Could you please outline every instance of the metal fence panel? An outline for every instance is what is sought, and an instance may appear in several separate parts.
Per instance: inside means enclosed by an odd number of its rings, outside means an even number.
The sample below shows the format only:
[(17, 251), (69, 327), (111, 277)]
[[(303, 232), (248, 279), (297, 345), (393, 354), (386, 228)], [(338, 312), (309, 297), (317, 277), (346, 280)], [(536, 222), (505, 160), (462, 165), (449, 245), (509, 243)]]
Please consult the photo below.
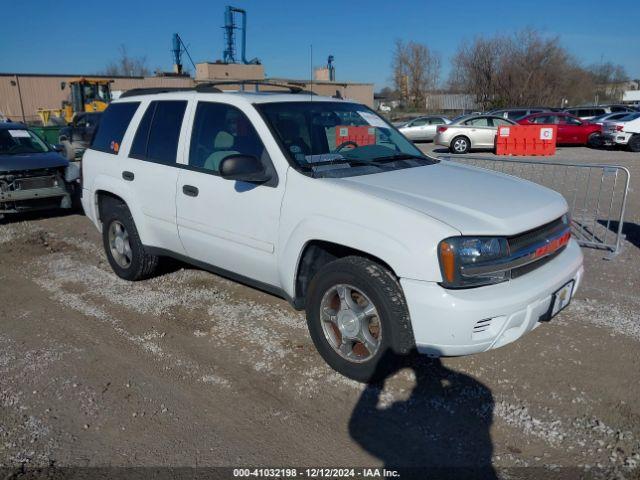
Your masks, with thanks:
[(439, 156), (440, 160), (451, 161), (496, 171), (534, 182), (554, 190), (562, 194), (568, 203), (572, 219), (572, 231), (579, 244), (583, 246), (605, 249), (613, 256), (619, 253), (622, 247), (624, 218), (627, 198), (629, 190), (630, 172), (624, 166), (600, 164), (583, 164), (559, 162), (543, 160), (529, 160), (509, 158), (493, 158), (462, 155), (460, 156)]

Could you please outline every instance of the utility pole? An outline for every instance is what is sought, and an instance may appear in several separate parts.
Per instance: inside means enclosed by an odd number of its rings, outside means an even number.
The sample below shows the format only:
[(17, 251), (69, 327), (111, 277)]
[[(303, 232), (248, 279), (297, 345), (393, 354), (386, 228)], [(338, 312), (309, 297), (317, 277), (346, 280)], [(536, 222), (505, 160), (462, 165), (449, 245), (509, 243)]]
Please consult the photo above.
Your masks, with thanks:
[(26, 125), (26, 120), (24, 110), (23, 102), (21, 92), (20, 84), (18, 75), (15, 75), (15, 82), (17, 86), (18, 90), (20, 106), (21, 112), (22, 120)]

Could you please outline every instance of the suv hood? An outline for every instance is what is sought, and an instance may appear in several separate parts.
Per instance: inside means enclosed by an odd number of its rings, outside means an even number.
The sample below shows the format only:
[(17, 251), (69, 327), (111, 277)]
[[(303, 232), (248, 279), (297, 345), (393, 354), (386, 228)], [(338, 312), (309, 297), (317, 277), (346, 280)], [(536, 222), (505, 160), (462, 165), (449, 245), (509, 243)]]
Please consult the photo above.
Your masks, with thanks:
[(341, 184), (423, 213), (444, 223), (467, 235), (515, 235), (548, 223), (562, 216), (568, 209), (566, 201), (560, 194), (537, 184), (511, 176), (483, 169), (442, 161), (435, 165), (403, 169), (390, 172), (336, 179)]
[(29, 170), (48, 168), (67, 167), (69, 163), (67, 159), (56, 152), (49, 152), (25, 154), (7, 155), (0, 155), (0, 173), (4, 173)]

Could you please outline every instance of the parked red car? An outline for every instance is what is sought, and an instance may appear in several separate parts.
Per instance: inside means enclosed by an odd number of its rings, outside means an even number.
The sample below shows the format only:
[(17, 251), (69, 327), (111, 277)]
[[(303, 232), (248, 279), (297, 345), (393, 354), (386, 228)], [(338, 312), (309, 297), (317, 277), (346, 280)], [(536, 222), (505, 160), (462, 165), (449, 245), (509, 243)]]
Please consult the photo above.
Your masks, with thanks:
[(592, 143), (596, 138), (600, 136), (602, 127), (599, 125), (590, 123), (570, 114), (561, 112), (542, 112), (529, 115), (519, 120), (518, 123), (524, 125), (557, 125), (557, 144), (584, 145)]

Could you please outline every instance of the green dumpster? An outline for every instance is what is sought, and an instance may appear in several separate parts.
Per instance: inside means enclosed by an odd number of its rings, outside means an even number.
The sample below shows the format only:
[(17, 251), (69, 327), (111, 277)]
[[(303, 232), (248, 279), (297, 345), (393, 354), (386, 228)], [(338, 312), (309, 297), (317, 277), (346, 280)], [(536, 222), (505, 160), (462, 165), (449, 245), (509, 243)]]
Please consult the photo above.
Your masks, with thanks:
[(59, 143), (59, 133), (62, 126), (31, 126), (30, 128), (39, 136), (44, 140), (50, 144), (55, 144)]

